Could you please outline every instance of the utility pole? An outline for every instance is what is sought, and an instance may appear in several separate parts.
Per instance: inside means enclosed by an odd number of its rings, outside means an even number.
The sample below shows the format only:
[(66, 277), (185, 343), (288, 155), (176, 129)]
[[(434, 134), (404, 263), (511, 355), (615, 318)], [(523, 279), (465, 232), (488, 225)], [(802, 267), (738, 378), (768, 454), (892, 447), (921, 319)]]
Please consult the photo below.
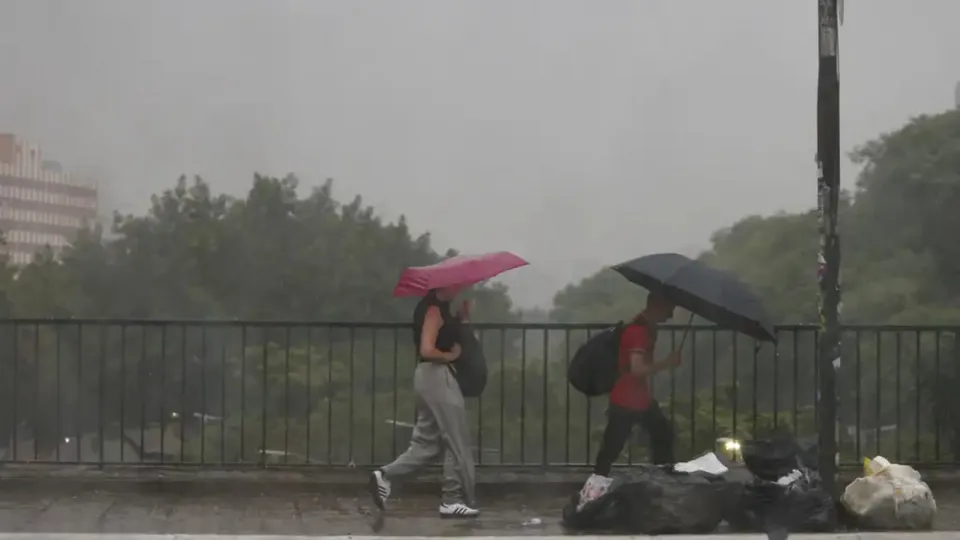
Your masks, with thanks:
[(837, 403), (836, 372), (840, 365), (840, 246), (838, 226), (840, 179), (838, 40), (839, 15), (838, 0), (818, 0), (819, 65), (817, 110), (818, 118), (817, 171), (818, 211), (820, 241), (818, 259), (819, 307), (821, 331), (817, 361), (819, 376), (818, 386), (819, 408), (818, 420), (819, 450), (819, 467), (825, 486), (831, 493), (836, 494), (837, 450)]

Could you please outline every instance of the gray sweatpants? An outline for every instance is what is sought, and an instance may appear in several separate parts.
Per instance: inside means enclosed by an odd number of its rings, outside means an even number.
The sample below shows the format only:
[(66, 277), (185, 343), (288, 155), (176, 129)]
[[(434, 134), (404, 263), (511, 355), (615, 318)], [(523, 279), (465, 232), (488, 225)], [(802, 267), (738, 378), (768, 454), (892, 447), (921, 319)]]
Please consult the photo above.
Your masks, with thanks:
[(381, 468), (384, 474), (389, 480), (416, 472), (443, 457), (443, 487), (442, 502), (447, 503), (462, 502), (469, 505), (475, 505), (475, 463), (470, 445), (464, 400), (458, 384), (448, 365), (439, 363), (422, 362), (417, 366), (414, 376), (414, 387), (416, 398), (417, 419), (408, 449), (393, 462)]

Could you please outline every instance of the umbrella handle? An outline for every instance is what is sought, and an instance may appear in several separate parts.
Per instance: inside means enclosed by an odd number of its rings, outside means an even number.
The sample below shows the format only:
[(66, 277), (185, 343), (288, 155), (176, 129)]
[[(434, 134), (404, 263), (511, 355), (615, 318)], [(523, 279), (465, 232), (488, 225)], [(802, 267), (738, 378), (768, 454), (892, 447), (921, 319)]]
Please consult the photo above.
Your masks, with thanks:
[(685, 343), (686, 339), (692, 328), (692, 322), (694, 317), (694, 313), (691, 313), (687, 323), (687, 325), (682, 336), (680, 344), (678, 350), (682, 350)]

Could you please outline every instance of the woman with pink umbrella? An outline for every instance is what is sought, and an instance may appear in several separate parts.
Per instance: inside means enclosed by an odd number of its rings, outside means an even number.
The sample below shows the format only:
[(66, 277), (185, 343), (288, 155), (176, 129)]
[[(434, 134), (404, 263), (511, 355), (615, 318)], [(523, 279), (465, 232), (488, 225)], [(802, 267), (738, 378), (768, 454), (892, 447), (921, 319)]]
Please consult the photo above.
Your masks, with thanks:
[(375, 505), (382, 510), (391, 490), (391, 481), (409, 475), (442, 458), (444, 477), (442, 499), (439, 511), (442, 517), (473, 517), (479, 514), (475, 498), (475, 465), (470, 443), (463, 395), (456, 378), (456, 367), (461, 354), (460, 338), (462, 326), (469, 319), (469, 304), (465, 301), (455, 316), (450, 306), (460, 292), (471, 285), (529, 263), (511, 253), (498, 252), (479, 256), (456, 256), (430, 266), (409, 268), (404, 271), (394, 291), (394, 296), (423, 296), (413, 313), (413, 340), (420, 359), (414, 375), (417, 417), (409, 448), (391, 463), (371, 473), (369, 487)]

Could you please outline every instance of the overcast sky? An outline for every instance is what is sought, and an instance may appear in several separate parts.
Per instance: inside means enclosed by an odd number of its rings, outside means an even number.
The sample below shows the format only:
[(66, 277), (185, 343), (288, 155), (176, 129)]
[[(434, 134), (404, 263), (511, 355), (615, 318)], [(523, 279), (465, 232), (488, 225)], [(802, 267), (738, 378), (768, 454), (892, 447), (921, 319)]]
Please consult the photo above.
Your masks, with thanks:
[[(706, 246), (710, 232), (748, 214), (801, 209), (815, 205), (816, 0), (0, 0), (0, 129), (37, 141), (67, 168), (100, 177), (106, 207), (143, 211), (149, 194), (170, 186), (180, 173), (201, 174), (219, 189), (242, 195), (255, 170), (279, 176), (294, 171), (308, 187), (333, 176), (338, 199), (348, 201), (357, 192), (390, 220), (405, 212), (414, 231), (431, 230), (438, 248), (455, 247), (471, 252), (509, 248), (534, 264), (507, 277), (520, 304), (548, 304), (556, 289), (607, 264), (654, 251), (694, 252)], [(846, 150), (919, 114), (949, 109), (960, 73), (960, 0), (848, 0), (840, 41), (843, 143)], [(849, 187), (855, 171), (847, 166), (844, 181)]]

